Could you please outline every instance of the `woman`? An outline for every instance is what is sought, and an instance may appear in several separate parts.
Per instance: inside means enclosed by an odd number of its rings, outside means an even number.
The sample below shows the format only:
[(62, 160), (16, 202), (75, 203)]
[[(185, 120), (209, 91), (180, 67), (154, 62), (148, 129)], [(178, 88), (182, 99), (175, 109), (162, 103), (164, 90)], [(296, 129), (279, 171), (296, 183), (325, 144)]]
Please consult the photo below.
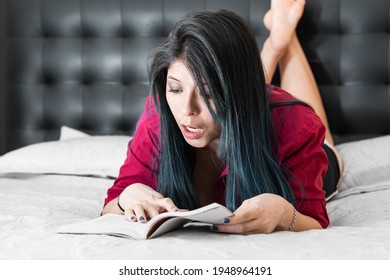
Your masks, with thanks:
[[(215, 201), (225, 205), (235, 213), (221, 224), (212, 226), (214, 231), (233, 233), (268, 233), (279, 230), (301, 231), (328, 227), (329, 221), (326, 211), (325, 192), (322, 188), (325, 174), (328, 168), (327, 151), (333, 156), (332, 149), (323, 148), (326, 129), (321, 120), (310, 106), (282, 90), (267, 84), (255, 39), (247, 26), (237, 15), (226, 11), (216, 12), (195, 12), (189, 14), (177, 23), (154, 56), (150, 71), (152, 95), (147, 101), (145, 110), (140, 119), (125, 162), (115, 183), (108, 191), (103, 213), (122, 213), (130, 221), (143, 222), (161, 212), (196, 208)], [(296, 93), (294, 80), (290, 77), (294, 65), (300, 69), (293, 71), (307, 75), (299, 84), (304, 82), (310, 85), (302, 90), (314, 95), (299, 96), (321, 114), (322, 105), (317, 88), (295, 34), (295, 28), (303, 12), (304, 1), (279, 0), (272, 2), (271, 9), (265, 18), (265, 24), (270, 30), (270, 36), (265, 43), (261, 54), (267, 76), (271, 77), (279, 61), (281, 71), (282, 86)], [(331, 187), (334, 191), (338, 180), (336, 176)], [(337, 165), (329, 169), (337, 171)], [(323, 115), (324, 124), (327, 118)]]

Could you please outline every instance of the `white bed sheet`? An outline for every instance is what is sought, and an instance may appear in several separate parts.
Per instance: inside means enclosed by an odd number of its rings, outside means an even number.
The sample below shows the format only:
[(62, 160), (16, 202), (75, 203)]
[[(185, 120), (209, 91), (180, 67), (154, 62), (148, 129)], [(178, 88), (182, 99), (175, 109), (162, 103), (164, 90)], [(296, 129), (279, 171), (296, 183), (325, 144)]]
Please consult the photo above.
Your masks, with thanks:
[(363, 193), (337, 198), (327, 204), (332, 226), (325, 230), (313, 230), (299, 233), (281, 232), (266, 235), (262, 234), (245, 236), (214, 233), (204, 229), (182, 229), (151, 240), (139, 241), (103, 235), (76, 235), (56, 234), (60, 225), (88, 220), (99, 215), (107, 189), (112, 183), (113, 179), (63, 175), (17, 174), (0, 174), (0, 259), (158, 259), (329, 259), (390, 259), (390, 187)]

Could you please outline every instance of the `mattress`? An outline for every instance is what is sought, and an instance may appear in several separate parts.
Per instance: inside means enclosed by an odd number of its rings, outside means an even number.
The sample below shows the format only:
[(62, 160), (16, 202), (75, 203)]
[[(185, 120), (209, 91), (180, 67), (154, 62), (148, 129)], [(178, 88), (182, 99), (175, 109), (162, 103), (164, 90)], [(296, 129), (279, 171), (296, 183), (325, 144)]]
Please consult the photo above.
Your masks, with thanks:
[[(135, 240), (103, 235), (88, 235), (58, 234), (57, 230), (63, 225), (85, 221), (98, 217), (102, 209), (107, 190), (112, 184), (119, 167), (123, 161), (129, 139), (120, 137), (84, 137), (37, 144), (33, 147), (23, 148), (0, 157), (0, 260), (21, 260), (26, 259), (43, 260), (52, 259), (65, 260), (72, 259), (76, 260), (155, 259), (179, 259), (183, 260), (196, 259), (270, 259), (286, 260), (329, 259), (390, 259), (390, 182), (388, 172), (390, 164), (386, 154), (372, 154), (374, 148), (378, 151), (390, 138), (386, 137), (365, 142), (360, 142), (338, 147), (344, 159), (345, 168), (338, 194), (326, 204), (331, 223), (327, 229), (301, 232), (277, 232), (269, 234), (240, 235), (216, 233), (206, 228), (186, 228), (171, 232), (150, 240)], [(88, 163), (96, 161), (96, 157), (103, 158), (110, 167), (93, 165), (94, 171)], [(54, 171), (54, 159), (43, 158), (53, 154), (64, 163)], [(64, 147), (73, 145), (79, 152), (71, 153)], [(55, 150), (62, 150), (66, 155), (56, 154)], [(90, 150), (84, 151), (82, 140)], [(366, 164), (362, 164), (356, 158), (363, 158)]]

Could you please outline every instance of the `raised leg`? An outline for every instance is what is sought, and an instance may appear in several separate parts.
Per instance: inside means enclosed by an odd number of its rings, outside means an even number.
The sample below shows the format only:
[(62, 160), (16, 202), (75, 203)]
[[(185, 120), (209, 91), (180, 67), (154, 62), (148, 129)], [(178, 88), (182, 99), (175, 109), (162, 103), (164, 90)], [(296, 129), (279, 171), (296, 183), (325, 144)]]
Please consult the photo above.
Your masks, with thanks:
[[(296, 34), (296, 27), (303, 13), (305, 2), (304, 0), (271, 0), (271, 8), (264, 17), (264, 24), (270, 32), (269, 36), (266, 40), (261, 51), (261, 55), (267, 82), (270, 83), (274, 74), (276, 67), (279, 67), (282, 88), (292, 94), (297, 98), (311, 105), (326, 127), (326, 140), (334, 149), (334, 143), (321, 97), (315, 78)], [(334, 150), (339, 159), (340, 167), (341, 161), (336, 150)]]

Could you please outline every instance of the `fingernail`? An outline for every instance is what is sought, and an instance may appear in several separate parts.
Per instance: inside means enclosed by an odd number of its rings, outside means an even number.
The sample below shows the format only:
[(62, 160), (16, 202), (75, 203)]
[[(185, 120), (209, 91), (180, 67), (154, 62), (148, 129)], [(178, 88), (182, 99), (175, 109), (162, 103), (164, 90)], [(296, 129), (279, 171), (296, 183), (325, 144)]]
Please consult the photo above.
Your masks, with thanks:
[(180, 210), (178, 209), (176, 209), (175, 212), (180, 212)]
[(142, 216), (140, 216), (139, 219), (139, 221), (144, 221), (146, 219)]
[(224, 225), (225, 224), (226, 224), (230, 223), (230, 219), (226, 218), (223, 220)]
[(134, 221), (135, 220), (135, 216), (131, 216), (130, 219), (130, 221)]
[(218, 231), (218, 226), (214, 225), (212, 227), (211, 225), (211, 230), (214, 231)]

